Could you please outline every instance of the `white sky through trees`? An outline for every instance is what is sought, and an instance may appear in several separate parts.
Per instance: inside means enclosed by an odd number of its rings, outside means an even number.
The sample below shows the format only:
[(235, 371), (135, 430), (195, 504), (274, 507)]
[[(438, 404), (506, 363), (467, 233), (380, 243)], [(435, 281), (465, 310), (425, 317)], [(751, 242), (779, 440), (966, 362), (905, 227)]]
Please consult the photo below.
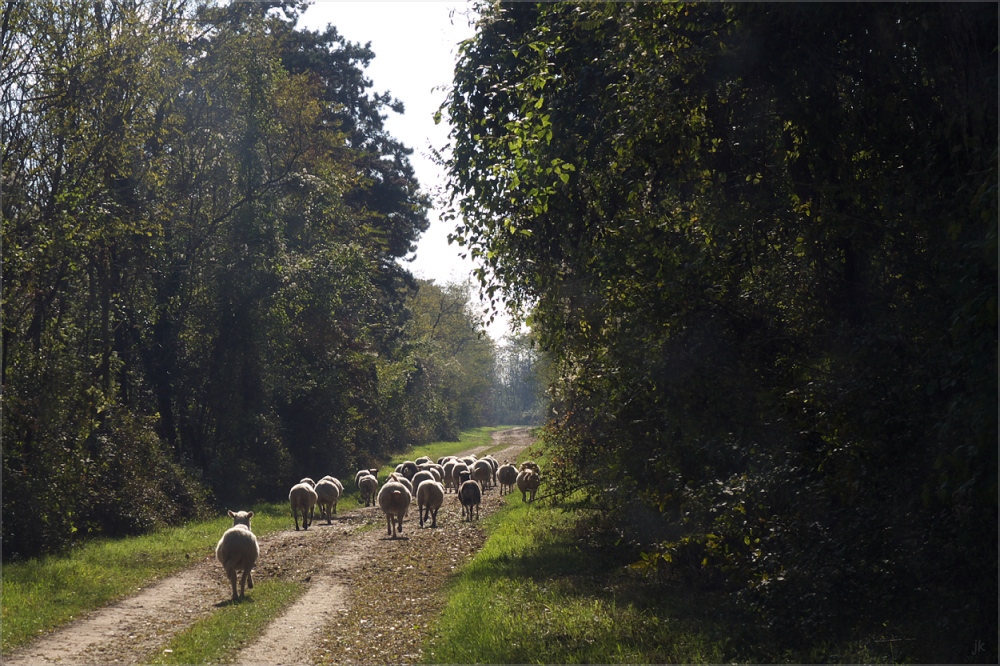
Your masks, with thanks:
[[(346, 40), (363, 44), (370, 42), (375, 57), (364, 73), (373, 83), (372, 93), (389, 92), (406, 106), (404, 115), (389, 112), (385, 125), (390, 134), (415, 151), (410, 160), (423, 190), (437, 200), (444, 182), (444, 173), (430, 158), (431, 146), (440, 149), (447, 141), (448, 127), (445, 121), (435, 126), (433, 116), (445, 99), (447, 86), (451, 83), (459, 42), (474, 35), (469, 4), (447, 0), (404, 2), (357, 2), (341, 0), (317, 0), (299, 19), (299, 27), (320, 30), (331, 23)], [(436, 202), (429, 214), (430, 226), (418, 243), (416, 257), (409, 267), (416, 276), (443, 284), (447, 282), (463, 282), (468, 279), (474, 266), (471, 260), (461, 260), (459, 247), (446, 241), (454, 226), (441, 219), (442, 207)], [(507, 332), (507, 317), (500, 317), (487, 331), (496, 341)]]

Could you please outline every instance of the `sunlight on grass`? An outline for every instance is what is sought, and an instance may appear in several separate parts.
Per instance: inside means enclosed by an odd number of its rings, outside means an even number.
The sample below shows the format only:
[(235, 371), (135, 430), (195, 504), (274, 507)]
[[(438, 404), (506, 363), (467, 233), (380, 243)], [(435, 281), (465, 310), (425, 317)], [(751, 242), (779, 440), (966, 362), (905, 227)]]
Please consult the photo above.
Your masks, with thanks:
[[(8, 651), (85, 612), (119, 598), (136, 592), (154, 582), (213, 554), (215, 546), (224, 531), (233, 525), (228, 515), (208, 521), (201, 521), (183, 526), (162, 529), (148, 535), (123, 539), (91, 541), (62, 555), (4, 564), (2, 587), (2, 650)], [(286, 528), (289, 520), (285, 505), (281, 503), (247, 507), (255, 512), (253, 527), (255, 534), (262, 536)]]
[[(222, 534), (233, 523), (221, 510), (218, 518), (162, 529), (148, 535), (112, 540), (92, 540), (61, 555), (4, 564), (2, 586), (2, 651), (7, 652), (89, 611), (130, 594), (213, 554), (215, 546)], [(489, 446), (493, 432), (503, 427), (488, 427), (463, 432), (459, 442), (440, 442), (417, 448), (395, 457), (396, 462), (426, 455), (433, 458), (478, 446)], [(291, 513), (286, 502), (228, 508), (254, 511), (253, 531), (260, 537), (292, 527)], [(338, 513), (360, 507), (352, 475), (343, 479), (345, 494), (338, 504)]]
[(719, 643), (706, 635), (691, 623), (674, 617), (669, 600), (631, 594), (643, 581), (622, 577), (620, 569), (596, 564), (579, 548), (572, 533), (577, 516), (554, 509), (523, 504), (515, 494), (508, 496), (508, 506), (485, 521), (489, 537), (484, 547), (453, 581), (446, 610), (425, 650), (425, 663), (663, 663), (720, 662), (724, 656)]

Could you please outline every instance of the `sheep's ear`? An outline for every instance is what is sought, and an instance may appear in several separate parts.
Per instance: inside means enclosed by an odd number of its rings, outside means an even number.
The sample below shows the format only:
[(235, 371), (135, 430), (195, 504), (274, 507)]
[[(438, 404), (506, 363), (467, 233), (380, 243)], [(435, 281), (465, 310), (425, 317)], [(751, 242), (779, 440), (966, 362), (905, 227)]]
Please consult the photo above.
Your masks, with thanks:
[(228, 513), (229, 517), (233, 517), (233, 519), (236, 515), (232, 510), (228, 510)]
[(254, 514), (251, 510), (249, 513), (248, 511), (247, 517), (248, 519), (253, 517), (254, 515)]

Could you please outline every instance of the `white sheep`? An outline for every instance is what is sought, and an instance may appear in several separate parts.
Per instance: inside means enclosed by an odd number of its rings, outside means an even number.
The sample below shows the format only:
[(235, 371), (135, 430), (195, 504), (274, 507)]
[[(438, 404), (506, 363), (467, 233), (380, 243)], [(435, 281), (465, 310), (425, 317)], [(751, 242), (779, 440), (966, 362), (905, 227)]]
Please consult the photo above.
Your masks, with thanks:
[[(331, 481), (338, 487), (339, 493), (339, 497), (342, 498), (345, 496), (344, 484), (337, 478), (329, 475), (323, 478)], [(333, 513), (336, 513), (337, 509), (336, 502), (333, 507)]]
[(412, 496), (413, 492), (413, 487), (411, 481), (400, 473), (392, 473), (387, 481), (397, 482), (403, 485)]
[(344, 487), (341, 481), (335, 477), (331, 476), (332, 475), (328, 475), (323, 477), (324, 478), (320, 480), (328, 480), (333, 482), (337, 486), (341, 496), (343, 496), (344, 491)]
[(362, 476), (367, 475), (371, 475), (377, 479), (378, 469), (376, 468), (372, 468), (370, 469), (363, 469), (358, 471), (355, 478), (356, 484)]
[(417, 490), (417, 495), (418, 511), (420, 519), (420, 526), (423, 527), (425, 522), (429, 517), (432, 521), (431, 527), (436, 528), (436, 518), (438, 511), (443, 503), (445, 494), (443, 485), (435, 480), (425, 480), (418, 485)]
[[(233, 601), (237, 601), (239, 597), (244, 596), (246, 588), (253, 589), (252, 569), (259, 555), (259, 547), (256, 536), (252, 533), (250, 524), (254, 513), (245, 511), (235, 512), (229, 510), (228, 514), (233, 520), (233, 526), (226, 531), (220, 539), (216, 548), (216, 557), (222, 565), (231, 584)], [(239, 593), (237, 596), (237, 571), (242, 571), (242, 575)]]
[(458, 462), (454, 459), (446, 461), (443, 465), (444, 474), (443, 475), (443, 481), (446, 491), (452, 489), (457, 491), (457, 487), (454, 483), (453, 471)]
[(361, 495), (365, 502), (366, 508), (375, 502), (379, 485), (376, 477), (370, 474), (366, 474), (358, 478), (357, 483)]
[(407, 512), (412, 499), (411, 494), (403, 484), (397, 481), (388, 481), (378, 493), (378, 504), (385, 514), (387, 519), (387, 530), (390, 537), (395, 539), (398, 524), (398, 531), (402, 533), (402, 522)]
[(493, 476), (493, 469), (491, 464), (486, 459), (480, 459), (475, 462), (471, 469), (472, 478), (480, 483), (482, 491), (488, 489)]
[(428, 470), (421, 470), (416, 473), (411, 480), (411, 486), (414, 490), (414, 494), (416, 494), (416, 489), (418, 489), (421, 482), (427, 480), (434, 480), (433, 474)]
[(312, 487), (315, 488), (316, 482), (312, 479), (308, 477), (304, 477), (306, 478), (301, 479), (299, 483), (306, 483)]
[(425, 471), (429, 472), (435, 476), (437, 481), (442, 481), (444, 471), (442, 466), (436, 463), (431, 462), (419, 466), (419, 471)]
[(470, 467), (463, 462), (459, 461), (453, 466), (451, 474), (452, 486), (457, 493), (462, 481), (461, 476), (462, 473), (469, 473)]
[(462, 512), (463, 520), (467, 515), (470, 522), (472, 519), (472, 510), (475, 506), (476, 519), (479, 520), (479, 507), (482, 495), (482, 491), (478, 483), (474, 480), (469, 479), (465, 481), (459, 486), (458, 493), (458, 498), (462, 505)]
[(496, 475), (499, 467), (499, 462), (491, 455), (486, 455), (483, 459), (488, 461), (492, 467), (492, 483), (494, 486), (497, 485), (497, 479)]
[(299, 483), (291, 488), (289, 498), (297, 532), (299, 528), (298, 516), (301, 511), (303, 529), (307, 530), (309, 525), (312, 520), (312, 512), (318, 500), (318, 496), (315, 490), (307, 483)]
[(324, 478), (317, 483), (315, 489), (317, 496), (317, 504), (319, 508), (321, 521), (325, 516), (328, 521), (328, 525), (332, 524), (332, 514), (336, 512), (336, 507), (342, 493), (341, 487), (337, 484), (335, 479), (329, 478)]
[(501, 495), (512, 491), (517, 479), (518, 471), (516, 467), (510, 463), (506, 463), (497, 469), (497, 478), (499, 482)]
[(534, 468), (528, 467), (519, 472), (516, 478), (516, 484), (518, 488), (522, 493), (522, 501), (533, 502), (540, 482), (540, 477)]

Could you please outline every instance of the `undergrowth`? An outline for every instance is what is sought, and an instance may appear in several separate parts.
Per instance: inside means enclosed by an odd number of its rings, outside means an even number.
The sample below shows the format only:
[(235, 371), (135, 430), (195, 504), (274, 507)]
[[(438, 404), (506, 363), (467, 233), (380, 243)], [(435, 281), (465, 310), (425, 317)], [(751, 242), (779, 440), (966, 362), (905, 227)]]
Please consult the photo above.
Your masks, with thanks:
[(507, 496), (508, 506), (484, 521), (489, 537), (484, 547), (451, 583), (448, 604), (424, 652), (426, 663), (662, 663), (721, 662), (726, 652), (726, 639), (716, 634), (709, 618), (685, 616), (680, 607), (696, 602), (678, 589), (652, 589), (641, 575), (597, 556), (580, 543), (577, 530), (578, 514), (532, 504), (524, 504), (516, 490)]
[[(481, 550), (449, 583), (447, 604), (424, 648), (424, 663), (625, 663), (629, 664), (755, 662), (804, 662), (885, 663), (892, 657), (878, 645), (863, 643), (794, 646), (765, 654), (754, 643), (754, 625), (734, 610), (725, 592), (692, 578), (634, 565), (600, 533), (598, 515), (579, 500), (580, 496), (562, 497), (559, 506), (545, 500), (524, 504), (517, 489), (506, 496), (506, 506), (482, 522), (489, 538)], [(533, 456), (546, 470), (545, 452), (533, 446), (521, 458)]]

